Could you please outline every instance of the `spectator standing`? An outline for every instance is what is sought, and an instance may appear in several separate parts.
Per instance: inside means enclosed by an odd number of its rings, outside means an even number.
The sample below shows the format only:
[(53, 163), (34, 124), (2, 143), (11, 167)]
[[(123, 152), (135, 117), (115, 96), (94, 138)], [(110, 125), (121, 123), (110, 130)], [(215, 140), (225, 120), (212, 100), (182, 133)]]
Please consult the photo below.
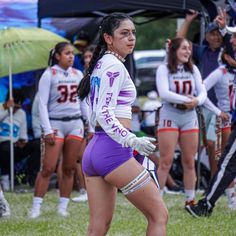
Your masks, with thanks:
[(84, 72), (84, 66), (83, 55), (85, 48), (89, 46), (90, 42), (90, 38), (88, 34), (84, 31), (80, 31), (74, 38), (73, 44), (78, 51), (78, 54), (76, 54), (74, 59), (73, 68), (75, 68), (81, 71), (82, 72)]
[[(21, 104), (23, 103), (24, 99), (23, 91), (20, 89), (13, 89), (13, 100), (11, 99), (8, 100), (9, 92), (7, 96), (6, 101), (2, 104), (0, 104), (0, 150), (1, 156), (0, 161), (1, 177), (1, 181), (3, 190), (8, 191), (10, 188), (10, 177), (9, 179), (10, 173), (10, 126), (13, 125), (13, 132), (14, 154), (14, 161), (15, 165), (25, 157), (25, 153), (24, 149), (28, 140), (27, 129), (27, 123), (25, 110), (21, 109)], [(13, 124), (11, 124), (10, 119), (9, 107), (13, 107)]]

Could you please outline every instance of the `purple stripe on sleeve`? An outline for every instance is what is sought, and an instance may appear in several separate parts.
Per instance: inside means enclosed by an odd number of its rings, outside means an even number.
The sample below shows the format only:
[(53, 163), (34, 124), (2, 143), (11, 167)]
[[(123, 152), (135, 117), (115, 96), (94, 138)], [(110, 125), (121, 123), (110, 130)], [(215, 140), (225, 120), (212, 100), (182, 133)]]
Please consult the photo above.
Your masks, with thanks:
[(120, 105), (130, 104), (130, 101), (118, 100), (117, 99), (117, 104)]
[(120, 91), (120, 92), (118, 96), (125, 97), (133, 97), (134, 96), (134, 92), (132, 91)]

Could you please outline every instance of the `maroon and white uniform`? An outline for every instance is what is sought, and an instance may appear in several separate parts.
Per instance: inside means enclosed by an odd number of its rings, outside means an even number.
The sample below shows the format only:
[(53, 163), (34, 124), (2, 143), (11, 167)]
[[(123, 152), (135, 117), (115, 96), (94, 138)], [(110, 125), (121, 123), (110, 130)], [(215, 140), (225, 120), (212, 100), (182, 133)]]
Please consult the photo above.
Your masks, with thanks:
[[(230, 96), (229, 98), (230, 92), (230, 83), (232, 83), (234, 76), (234, 74), (228, 72), (228, 70), (222, 65), (215, 70), (204, 80), (204, 84), (206, 88), (207, 92), (209, 89), (214, 88), (217, 100), (217, 106), (216, 106), (207, 98), (204, 103), (203, 105), (208, 109), (218, 116), (220, 115), (222, 111), (226, 113), (231, 117), (230, 110)], [(230, 119), (227, 121), (222, 122), (222, 128), (225, 129), (229, 129), (231, 128)]]
[(179, 104), (183, 104), (191, 100), (188, 96), (195, 96), (198, 101), (198, 105), (202, 105), (204, 102), (207, 96), (206, 90), (202, 82), (202, 79), (199, 71), (195, 65), (193, 67), (193, 73), (186, 71), (183, 66), (179, 65), (176, 73), (172, 74), (170, 73), (166, 64), (161, 64), (158, 69), (156, 76), (156, 81), (158, 93), (162, 100), (163, 106), (160, 111), (160, 116), (159, 123), (158, 132), (170, 130), (184, 132), (194, 131), (198, 131), (198, 121), (195, 109), (189, 110), (178, 109), (176, 105)]
[(83, 138), (84, 133), (84, 129), (82, 119), (81, 121), (82, 116), (86, 119), (88, 119), (88, 106), (85, 101), (81, 102), (78, 97), (77, 94), (78, 85), (83, 77), (83, 74), (79, 71), (71, 67), (66, 70), (62, 69), (57, 65), (55, 65), (50, 68), (46, 69), (41, 78), (39, 84), (39, 111), (41, 123), (43, 130), (45, 135), (52, 133), (56, 133), (56, 136), (62, 138), (69, 135), (76, 136)]

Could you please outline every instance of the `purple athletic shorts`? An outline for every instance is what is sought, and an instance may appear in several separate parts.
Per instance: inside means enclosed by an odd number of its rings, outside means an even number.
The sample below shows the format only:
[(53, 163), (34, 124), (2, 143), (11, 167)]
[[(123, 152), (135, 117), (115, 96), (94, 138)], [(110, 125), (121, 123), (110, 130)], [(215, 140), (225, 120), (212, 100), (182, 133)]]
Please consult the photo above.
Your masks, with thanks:
[(122, 145), (116, 142), (103, 131), (96, 132), (86, 148), (82, 160), (82, 168), (84, 173), (88, 176), (100, 176), (104, 177), (118, 167), (128, 160), (133, 157), (133, 151), (129, 146), (128, 148), (122, 147)]

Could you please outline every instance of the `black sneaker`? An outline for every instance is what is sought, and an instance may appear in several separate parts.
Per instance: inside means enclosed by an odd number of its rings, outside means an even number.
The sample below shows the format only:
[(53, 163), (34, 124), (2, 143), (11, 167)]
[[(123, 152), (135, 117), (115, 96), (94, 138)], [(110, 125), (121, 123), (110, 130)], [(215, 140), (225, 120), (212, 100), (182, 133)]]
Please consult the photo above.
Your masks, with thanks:
[(200, 200), (199, 200), (197, 204), (193, 205), (186, 205), (185, 208), (192, 216), (197, 217), (205, 217), (210, 216), (213, 210), (213, 207), (208, 204), (206, 199), (205, 198)]
[(183, 188), (178, 185), (175, 185), (171, 187), (168, 187), (166, 192), (168, 193), (177, 194), (184, 193), (184, 192)]

